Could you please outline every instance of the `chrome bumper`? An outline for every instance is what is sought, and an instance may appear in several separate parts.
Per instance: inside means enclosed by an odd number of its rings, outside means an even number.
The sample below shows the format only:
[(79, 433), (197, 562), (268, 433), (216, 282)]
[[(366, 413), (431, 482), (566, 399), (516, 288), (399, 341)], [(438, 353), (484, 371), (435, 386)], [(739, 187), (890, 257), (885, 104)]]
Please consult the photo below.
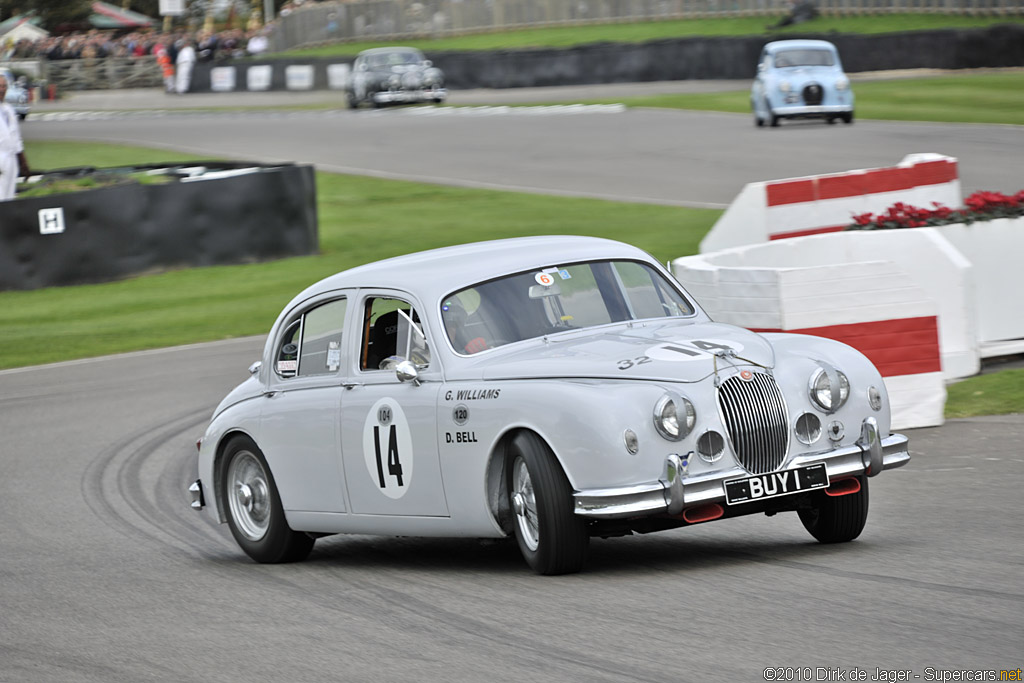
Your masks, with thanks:
[(384, 104), (397, 103), (412, 103), (436, 100), (443, 100), (447, 98), (447, 91), (444, 87), (427, 90), (391, 91), (384, 91), (373, 93), (373, 100), (378, 103)]
[(784, 105), (771, 112), (781, 117), (792, 116), (804, 116), (824, 114), (838, 114), (849, 113), (853, 111), (853, 107), (848, 104), (842, 104), (838, 105)]
[[(687, 508), (714, 503), (726, 504), (725, 481), (751, 476), (746, 470), (737, 467), (704, 475), (691, 476), (687, 474), (689, 457), (673, 454), (666, 457), (665, 470), (662, 480), (652, 483), (620, 488), (583, 490), (575, 494), (575, 514), (598, 519), (610, 519), (646, 516), (663, 513), (678, 514)], [(797, 456), (788, 461), (785, 469), (793, 469), (824, 462), (830, 480), (855, 475), (875, 476), (883, 470), (901, 467), (910, 460), (907, 438), (899, 433), (880, 440), (875, 418), (868, 418), (861, 424), (861, 435), (856, 444), (824, 452)]]

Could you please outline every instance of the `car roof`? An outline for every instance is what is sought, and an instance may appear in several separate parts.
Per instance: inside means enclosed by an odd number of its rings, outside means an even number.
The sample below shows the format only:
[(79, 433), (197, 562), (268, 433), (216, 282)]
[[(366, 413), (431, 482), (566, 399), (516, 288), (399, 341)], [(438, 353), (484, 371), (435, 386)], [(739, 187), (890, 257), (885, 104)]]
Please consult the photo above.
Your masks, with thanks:
[(604, 259), (626, 259), (650, 261), (651, 257), (640, 249), (618, 241), (600, 238), (576, 236), (537, 236), (470, 243), (404, 255), (356, 267), (328, 277), (314, 284), (294, 298), (288, 308), (317, 295), (334, 290), (349, 288), (390, 288), (408, 291), (419, 296), (425, 305), (430, 305), (456, 290), (502, 275), (581, 261)]
[(835, 45), (828, 41), (808, 39), (794, 39), (790, 40), (785, 40), (769, 42), (765, 46), (765, 51), (774, 52), (785, 49), (826, 49), (836, 51)]

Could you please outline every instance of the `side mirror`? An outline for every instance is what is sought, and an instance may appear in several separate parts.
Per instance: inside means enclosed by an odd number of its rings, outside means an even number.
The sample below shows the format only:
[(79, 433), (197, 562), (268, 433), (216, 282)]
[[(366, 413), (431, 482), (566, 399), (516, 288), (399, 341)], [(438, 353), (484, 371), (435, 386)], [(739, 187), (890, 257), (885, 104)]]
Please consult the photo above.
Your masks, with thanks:
[(262, 361), (255, 361), (249, 366), (248, 370), (250, 375), (254, 376), (258, 375), (260, 370), (262, 366)]
[(419, 386), (420, 382), (418, 378), (418, 371), (414, 363), (408, 360), (403, 360), (397, 364), (396, 369), (395, 367), (397, 379), (401, 382), (412, 382), (417, 386)]

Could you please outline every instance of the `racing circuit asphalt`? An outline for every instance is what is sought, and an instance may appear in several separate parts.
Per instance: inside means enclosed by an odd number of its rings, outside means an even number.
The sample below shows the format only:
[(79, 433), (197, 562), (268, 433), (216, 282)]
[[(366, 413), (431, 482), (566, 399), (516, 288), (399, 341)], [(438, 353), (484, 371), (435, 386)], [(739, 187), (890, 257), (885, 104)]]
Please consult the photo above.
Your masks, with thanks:
[[(256, 566), (239, 551), (225, 527), (214, 527), (188, 508), (187, 486), (195, 477), (195, 444), (216, 402), (242, 378), (263, 342), (250, 338), (0, 372), (0, 681), (311, 681), (460, 682), (763, 681), (766, 667), (783, 667), (781, 680), (796, 680), (810, 666), (811, 680), (851, 680), (856, 671), (911, 670), (909, 680), (939, 680), (942, 671), (1019, 669), (1024, 639), (1024, 534), (1018, 503), (1024, 480), (1024, 415), (952, 420), (942, 427), (910, 430), (912, 463), (872, 479), (869, 523), (859, 540), (836, 547), (815, 544), (794, 515), (739, 518), (669, 532), (594, 542), (588, 572), (551, 579), (530, 574), (513, 543), (355, 536), (321, 539), (307, 563), (278, 566)], [(857, 123), (850, 127), (800, 124), (756, 132), (747, 117), (679, 112), (421, 117), (403, 112), (336, 112), (120, 116), (76, 121), (27, 121), (25, 137), (124, 140), (248, 158), (286, 158), (327, 167), (355, 167), (387, 157), (373, 172), (456, 175), (489, 168), (536, 169), (529, 182), (555, 192), (629, 196), (655, 201), (674, 185), (655, 182), (650, 167), (675, 170), (673, 201), (726, 202), (755, 170), (757, 179), (892, 164), (906, 152), (937, 151), (960, 157), (964, 187), (1019, 190), (1020, 128)], [(401, 164), (395, 146), (418, 139), (411, 152), (427, 152), (429, 164)], [(996, 186), (991, 165), (1007, 174)]]

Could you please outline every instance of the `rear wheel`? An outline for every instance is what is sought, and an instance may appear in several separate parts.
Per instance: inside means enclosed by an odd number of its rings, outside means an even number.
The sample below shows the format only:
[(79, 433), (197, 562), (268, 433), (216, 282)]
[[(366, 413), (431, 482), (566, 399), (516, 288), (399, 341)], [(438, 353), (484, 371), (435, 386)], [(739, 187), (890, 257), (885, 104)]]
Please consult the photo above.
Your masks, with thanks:
[(314, 546), (314, 539), (306, 534), (293, 531), (287, 523), (273, 477), (261, 451), (251, 439), (245, 436), (236, 436), (228, 443), (223, 456), (220, 481), (222, 499), (225, 503), (229, 527), (239, 546), (254, 560), (261, 563), (279, 563), (303, 560), (308, 556)]
[(866, 524), (869, 504), (867, 477), (859, 477), (860, 488), (858, 492), (835, 497), (828, 496), (824, 491), (818, 491), (813, 496), (812, 507), (799, 510), (798, 514), (803, 524), (815, 539), (822, 543), (837, 543), (850, 541), (858, 537)]
[(561, 467), (549, 447), (538, 436), (523, 432), (512, 441), (509, 451), (509, 490), (510, 502), (514, 515), (514, 532), (520, 549), (527, 563), (539, 574), (551, 575), (579, 572), (585, 564), (589, 543), (589, 533), (584, 519), (575, 515), (572, 489)]
[(845, 124), (852, 124), (854, 119), (854, 114), (852, 111), (847, 113), (842, 114), (842, 119)]

